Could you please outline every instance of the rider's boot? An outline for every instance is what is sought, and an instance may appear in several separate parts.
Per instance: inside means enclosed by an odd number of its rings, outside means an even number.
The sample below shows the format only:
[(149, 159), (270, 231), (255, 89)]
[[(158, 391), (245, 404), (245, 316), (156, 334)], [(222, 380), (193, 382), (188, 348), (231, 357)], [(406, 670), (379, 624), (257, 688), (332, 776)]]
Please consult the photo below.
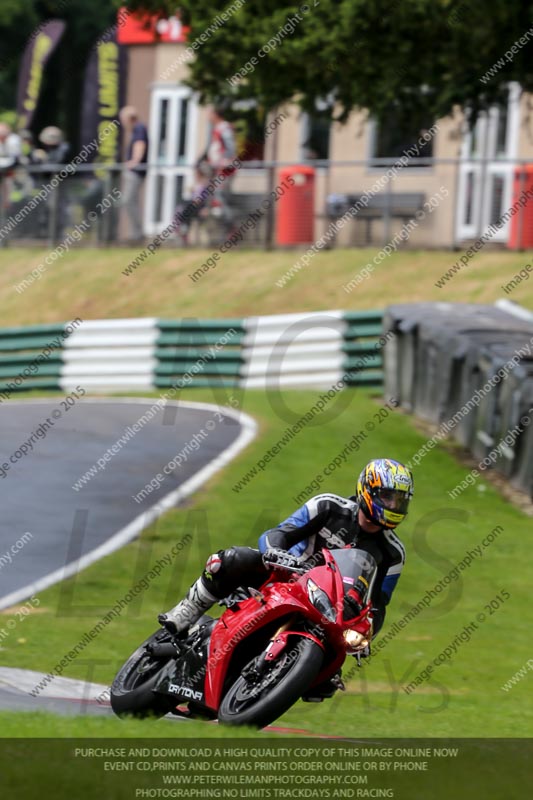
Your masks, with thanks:
[(174, 607), (167, 612), (159, 615), (158, 618), (159, 623), (167, 630), (174, 635), (181, 633), (186, 630), (201, 617), (203, 613), (209, 609), (218, 599), (207, 590), (201, 578), (199, 578), (190, 588), (186, 596)]

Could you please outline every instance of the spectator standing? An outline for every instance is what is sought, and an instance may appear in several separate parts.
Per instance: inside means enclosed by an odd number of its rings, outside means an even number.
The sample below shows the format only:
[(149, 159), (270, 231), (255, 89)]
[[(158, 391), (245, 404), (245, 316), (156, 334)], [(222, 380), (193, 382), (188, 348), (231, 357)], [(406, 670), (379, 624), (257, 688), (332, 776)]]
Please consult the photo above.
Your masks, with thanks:
[(236, 155), (236, 146), (234, 130), (232, 124), (227, 121), (224, 116), (224, 107), (214, 105), (209, 112), (209, 121), (211, 125), (210, 137), (206, 151), (199, 160), (197, 167), (207, 166), (211, 181), (216, 181), (216, 187), (213, 193), (213, 211), (217, 211), (224, 229), (228, 229), (232, 226), (233, 216), (231, 205), (231, 188), (236, 169), (234, 162)]
[(234, 161), (236, 154), (235, 136), (233, 126), (224, 117), (224, 111), (222, 107), (214, 106), (210, 109), (209, 120), (212, 126), (209, 142), (205, 156), (212, 170), (213, 177), (223, 174), (230, 178), (232, 177), (235, 171), (235, 166), (231, 163)]
[(21, 207), (27, 198), (31, 196), (34, 185), (31, 168), (36, 162), (33, 155), (35, 150), (33, 140), (33, 135), (30, 130), (24, 129), (19, 132), (20, 142), (20, 153), (13, 177), (13, 185), (10, 197), (12, 205), (20, 204)]
[(138, 113), (134, 106), (126, 106), (121, 109), (119, 116), (121, 124), (129, 137), (126, 156), (125, 170), (123, 174), (123, 195), (122, 204), (126, 210), (130, 225), (130, 239), (131, 243), (143, 241), (143, 232), (140, 208), (140, 196), (146, 172), (146, 168), (148, 148), (148, 135), (146, 126), (139, 120)]
[(40, 132), (38, 139), (42, 147), (34, 151), (33, 158), (43, 164), (49, 164), (58, 165), (67, 163), (70, 146), (64, 139), (63, 132), (56, 126), (47, 126)]
[[(35, 162), (41, 164), (43, 169), (40, 175), (36, 174), (36, 178), (41, 177), (45, 183), (50, 181), (56, 173), (60, 171), (60, 165), (67, 164), (71, 146), (65, 140), (62, 130), (56, 126), (47, 126), (40, 132), (38, 140), (41, 147), (33, 151), (32, 157)], [(69, 221), (68, 198), (65, 180), (61, 181), (55, 189), (46, 205), (42, 207), (39, 216), (39, 226), (43, 235), (50, 235), (56, 240), (62, 237), (64, 231)], [(48, 166), (52, 167), (49, 171), (43, 168)]]
[(7, 207), (11, 201), (11, 196), (13, 189), (13, 180), (14, 170), (21, 156), (21, 142), (20, 138), (17, 134), (13, 133), (10, 125), (2, 122), (0, 125), (0, 201), (3, 207)]
[(9, 169), (16, 165), (21, 155), (21, 142), (20, 138), (17, 134), (12, 132), (10, 125), (2, 122), (0, 125), (0, 169)]

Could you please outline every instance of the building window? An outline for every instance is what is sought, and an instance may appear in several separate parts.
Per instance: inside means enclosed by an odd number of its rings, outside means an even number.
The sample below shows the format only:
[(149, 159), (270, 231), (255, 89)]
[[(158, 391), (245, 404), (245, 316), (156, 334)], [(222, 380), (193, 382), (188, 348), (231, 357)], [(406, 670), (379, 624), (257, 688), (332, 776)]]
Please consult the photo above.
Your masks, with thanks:
[(391, 109), (385, 121), (374, 121), (371, 139), (370, 166), (380, 166), (379, 163), (374, 163), (374, 159), (399, 159), (414, 145), (418, 145), (418, 153), (410, 155), (408, 167), (429, 167), (429, 164), (421, 163), (421, 159), (432, 158), (434, 150), (433, 146), (434, 136), (427, 141), (420, 141), (425, 132), (429, 131), (434, 124), (434, 120), (423, 113), (416, 114), (406, 117), (397, 110)]
[(145, 231), (148, 235), (157, 234), (170, 223), (175, 213), (176, 208), (183, 200), (194, 179), (194, 166), (197, 156), (197, 100), (187, 86), (157, 86), (152, 90), (150, 116), (148, 166), (146, 184), (145, 215)]
[[(521, 87), (517, 82), (509, 83), (507, 102), (497, 103), (479, 113), (474, 124), (469, 125), (467, 117), (464, 123), (464, 134), (461, 151), (457, 197), (458, 203), (456, 233), (457, 241), (471, 240), (480, 236), (489, 226), (498, 222), (513, 202), (513, 189), (519, 137)], [(492, 241), (507, 242), (510, 232), (510, 219), (492, 233)]]
[(300, 156), (301, 160), (329, 160), (330, 141), (331, 121), (330, 115), (311, 114), (304, 113), (302, 117), (302, 126)]

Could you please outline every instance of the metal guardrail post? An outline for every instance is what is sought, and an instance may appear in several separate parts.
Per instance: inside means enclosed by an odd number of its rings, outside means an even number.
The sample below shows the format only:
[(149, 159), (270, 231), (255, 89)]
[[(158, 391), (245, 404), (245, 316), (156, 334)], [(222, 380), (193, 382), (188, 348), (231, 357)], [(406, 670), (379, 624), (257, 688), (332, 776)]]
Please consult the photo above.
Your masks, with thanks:
[(452, 245), (451, 245), (453, 251), (459, 249), (458, 237), (460, 206), (459, 197), (460, 199), (461, 177), (460, 171), (461, 161), (459, 158), (455, 165), (455, 176), (454, 199), (454, 207), (452, 215), (451, 213), (452, 223), (451, 239)]
[(383, 220), (383, 244), (384, 246), (388, 244), (391, 238), (392, 206), (392, 201), (391, 182), (387, 180)]
[[(5, 176), (3, 172), (0, 172), (0, 228), (3, 228), (6, 220), (6, 210), (4, 194), (5, 188)], [(0, 247), (4, 248), (8, 246), (8, 236), (2, 236), (0, 240)]]
[[(323, 216), (325, 220), (325, 228), (328, 229), (328, 205), (327, 200), (328, 196), (331, 192), (331, 162), (328, 161), (324, 177), (324, 207)], [(316, 233), (317, 228), (316, 224), (317, 220), (316, 209), (315, 207), (315, 228), (314, 226), (315, 234), (315, 238), (319, 238)], [(325, 249), (332, 249), (331, 245), (328, 243)], [(336, 235), (332, 242), (334, 247), (336, 243)]]
[(58, 229), (59, 207), (59, 187), (54, 187), (51, 192), (47, 202), (49, 215), (48, 220), (48, 247), (54, 247), (58, 240)]
[[(273, 250), (274, 220), (274, 204), (271, 204), (268, 209), (265, 230), (265, 250)], [(275, 166), (268, 166), (268, 195), (269, 197), (275, 188)]]
[[(98, 238), (97, 240), (99, 245), (105, 244), (111, 242), (111, 235), (112, 219), (114, 211), (114, 206), (104, 213), (98, 221)], [(112, 170), (106, 170), (104, 179), (103, 180), (103, 197), (109, 196), (113, 186)]]
[[(523, 234), (524, 228), (524, 224), (525, 204), (519, 207), (519, 215), (517, 223), (517, 244), (516, 249), (521, 252), (525, 249), (523, 244), (524, 240)], [(526, 165), (522, 162), (520, 171), (519, 188), (519, 195), (521, 198), (525, 190), (526, 174)]]

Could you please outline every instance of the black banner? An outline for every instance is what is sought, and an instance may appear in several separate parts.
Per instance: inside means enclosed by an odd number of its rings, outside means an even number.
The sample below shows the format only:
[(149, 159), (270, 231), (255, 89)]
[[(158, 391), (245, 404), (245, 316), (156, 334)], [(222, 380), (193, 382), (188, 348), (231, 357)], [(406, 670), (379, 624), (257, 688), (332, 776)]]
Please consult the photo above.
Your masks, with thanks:
[(81, 120), (81, 149), (96, 140), (98, 144), (88, 161), (101, 163), (114, 163), (120, 160), (120, 126), (110, 127), (109, 122), (118, 119), (119, 110), (124, 104), (127, 58), (127, 51), (125, 47), (118, 44), (116, 37), (117, 28), (115, 26), (104, 33), (92, 50), (87, 63), (84, 81)]
[(44, 69), (48, 60), (60, 41), (66, 26), (65, 22), (61, 20), (51, 20), (37, 27), (31, 35), (25, 48), (19, 71), (17, 98), (17, 127), (22, 130), (30, 127), (37, 105), (41, 89)]

